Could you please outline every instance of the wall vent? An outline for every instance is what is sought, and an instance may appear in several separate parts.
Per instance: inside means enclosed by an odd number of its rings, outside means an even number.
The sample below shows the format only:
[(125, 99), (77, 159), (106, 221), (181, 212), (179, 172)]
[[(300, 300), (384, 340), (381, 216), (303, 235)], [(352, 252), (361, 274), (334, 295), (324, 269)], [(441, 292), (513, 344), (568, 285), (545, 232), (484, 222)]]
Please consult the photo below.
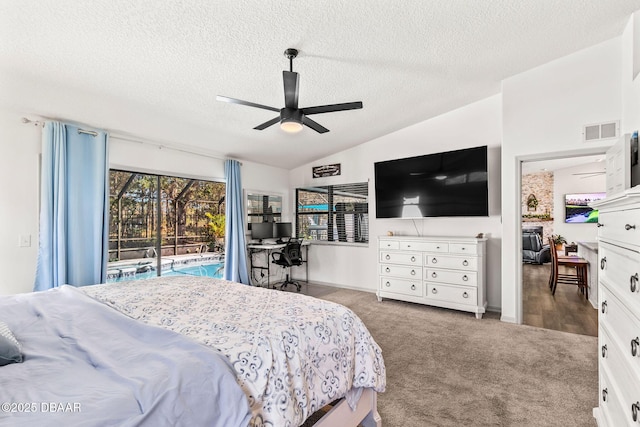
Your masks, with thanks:
[(613, 121), (609, 122), (589, 125), (585, 125), (583, 131), (583, 141), (588, 142), (605, 139), (616, 138), (619, 136), (619, 121)]

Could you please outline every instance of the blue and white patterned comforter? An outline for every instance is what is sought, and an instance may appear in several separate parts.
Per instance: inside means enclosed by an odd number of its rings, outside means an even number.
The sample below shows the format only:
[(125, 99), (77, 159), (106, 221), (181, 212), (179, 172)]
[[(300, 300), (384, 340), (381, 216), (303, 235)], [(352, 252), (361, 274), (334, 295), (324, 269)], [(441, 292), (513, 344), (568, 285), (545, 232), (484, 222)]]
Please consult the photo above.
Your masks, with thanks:
[(342, 305), (302, 295), (248, 286), (223, 280), (200, 277), (169, 277), (84, 287), (84, 292), (133, 318), (178, 332), (219, 350), (229, 358), (235, 370), (239, 384), (248, 397), (252, 413), (251, 426), (299, 426), (315, 411), (338, 398), (346, 397), (354, 402), (363, 388), (372, 388), (378, 392), (384, 392), (386, 383), (385, 368), (381, 350), (357, 315)]

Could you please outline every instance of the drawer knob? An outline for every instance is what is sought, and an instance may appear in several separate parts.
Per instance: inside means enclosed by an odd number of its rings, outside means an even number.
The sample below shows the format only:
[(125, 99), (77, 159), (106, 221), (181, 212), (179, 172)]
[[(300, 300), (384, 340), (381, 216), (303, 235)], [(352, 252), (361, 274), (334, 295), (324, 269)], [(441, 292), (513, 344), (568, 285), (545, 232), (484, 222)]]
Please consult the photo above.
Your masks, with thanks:
[(385, 284), (387, 287), (390, 287), (390, 282), (387, 281)]
[(602, 357), (605, 358), (607, 353), (607, 346), (606, 344), (602, 346)]
[(416, 271), (415, 270), (411, 270), (411, 273), (409, 274), (414, 275), (416, 274)]
[(637, 273), (634, 275), (630, 276), (630, 290), (633, 294), (634, 293), (637, 291), (637, 286), (639, 278), (638, 273)]
[(606, 256), (602, 258), (600, 262), (600, 266), (601, 270), (604, 270), (606, 266)]
[(601, 223), (597, 223), (597, 227), (599, 228), (604, 226), (605, 225)]
[(635, 423), (638, 419), (638, 411), (640, 408), (640, 402), (635, 402), (637, 403), (632, 404), (632, 418)]
[(388, 267), (386, 267), (385, 272), (389, 273), (390, 272), (390, 268)]
[(469, 296), (467, 292), (463, 292), (463, 298), (468, 298)]
[(466, 248), (465, 247), (461, 247), (461, 250), (465, 250)]
[(407, 248), (410, 248), (412, 246), (409, 244), (407, 244)]
[(416, 260), (415, 256), (412, 256), (411, 258), (411, 262), (415, 262)]
[(413, 283), (411, 286), (411, 290), (416, 290), (416, 287)]
[(631, 353), (633, 357), (637, 356), (638, 352), (638, 346), (640, 346), (640, 337), (636, 337), (635, 339), (631, 340)]
[(602, 302), (601, 307), (601, 311), (603, 315), (606, 311), (607, 306), (607, 302), (606, 300)]
[(467, 275), (463, 275), (462, 280), (464, 281), (468, 281), (469, 279)]
[(602, 397), (603, 401), (607, 402), (608, 389), (606, 388), (605, 387), (602, 391)]
[(388, 253), (385, 258), (387, 259), (385, 260), (390, 260), (390, 256)]
[(469, 262), (465, 259), (464, 261), (463, 259), (462, 265), (464, 266), (468, 266), (469, 264)]
[(628, 230), (635, 229), (636, 227), (635, 225), (625, 224), (625, 230), (630, 231)]
[(437, 294), (437, 292), (438, 292), (436, 288), (433, 288), (432, 291), (433, 294)]
[(437, 277), (437, 273), (436, 272), (432, 272), (432, 278), (436, 278)]
[(431, 261), (434, 265), (435, 264), (439, 261), (436, 260), (438, 259), (434, 257), (434, 259), (433, 257)]

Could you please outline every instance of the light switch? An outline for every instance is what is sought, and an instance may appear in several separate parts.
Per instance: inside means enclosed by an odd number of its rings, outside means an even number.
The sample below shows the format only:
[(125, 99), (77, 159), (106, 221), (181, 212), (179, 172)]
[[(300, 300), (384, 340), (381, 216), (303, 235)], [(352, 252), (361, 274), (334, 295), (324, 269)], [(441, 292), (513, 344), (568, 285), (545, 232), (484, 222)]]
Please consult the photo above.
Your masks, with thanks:
[(19, 238), (19, 246), (22, 247), (30, 247), (31, 245), (31, 235), (20, 235)]

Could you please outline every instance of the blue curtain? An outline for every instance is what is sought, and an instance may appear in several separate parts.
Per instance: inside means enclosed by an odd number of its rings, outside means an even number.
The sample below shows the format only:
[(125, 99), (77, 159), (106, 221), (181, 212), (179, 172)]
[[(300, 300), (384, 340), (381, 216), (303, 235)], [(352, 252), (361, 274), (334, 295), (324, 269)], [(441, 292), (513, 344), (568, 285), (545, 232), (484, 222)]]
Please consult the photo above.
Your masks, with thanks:
[(78, 127), (57, 122), (47, 122), (43, 130), (42, 145), (39, 251), (34, 290), (39, 291), (67, 284), (78, 286), (105, 283), (108, 252), (108, 217), (109, 213), (108, 194), (108, 145), (106, 132), (97, 132), (96, 136), (80, 132)]
[(244, 234), (244, 217), (240, 165), (238, 161), (232, 160), (225, 160), (226, 193), (225, 199), (226, 203), (225, 214), (226, 219), (225, 238), (225, 256), (224, 279), (237, 282), (245, 284), (250, 284), (247, 266), (245, 232)]

